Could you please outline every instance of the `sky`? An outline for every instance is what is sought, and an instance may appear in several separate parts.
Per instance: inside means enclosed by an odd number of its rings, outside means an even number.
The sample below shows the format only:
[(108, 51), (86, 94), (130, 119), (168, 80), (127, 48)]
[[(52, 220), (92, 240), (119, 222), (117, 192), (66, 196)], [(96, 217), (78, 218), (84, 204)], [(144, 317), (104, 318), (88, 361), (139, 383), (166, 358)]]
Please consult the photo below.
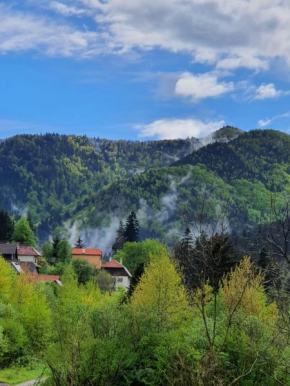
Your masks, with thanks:
[(225, 125), (230, 125), (245, 130), (269, 128), (290, 132), (290, 0), (58, 0), (0, 0), (0, 138), (25, 133), (33, 134), (51, 132), (115, 139), (127, 139), (142, 140), (199, 137), (207, 135)]

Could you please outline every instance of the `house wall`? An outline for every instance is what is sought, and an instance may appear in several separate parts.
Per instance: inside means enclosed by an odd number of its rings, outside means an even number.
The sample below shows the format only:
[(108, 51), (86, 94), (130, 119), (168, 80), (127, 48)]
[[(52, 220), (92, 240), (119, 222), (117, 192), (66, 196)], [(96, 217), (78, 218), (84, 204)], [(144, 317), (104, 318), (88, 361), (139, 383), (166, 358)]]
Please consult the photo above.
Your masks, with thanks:
[(18, 254), (18, 260), (21, 262), (30, 262), (37, 263), (37, 258), (34, 256), (19, 256)]
[(72, 255), (72, 259), (75, 260), (79, 259), (80, 260), (84, 260), (98, 269), (101, 269), (101, 256), (91, 255)]
[(117, 290), (120, 287), (126, 287), (124, 288), (128, 289), (130, 285), (130, 281), (128, 276), (113, 276), (115, 280), (115, 286)]

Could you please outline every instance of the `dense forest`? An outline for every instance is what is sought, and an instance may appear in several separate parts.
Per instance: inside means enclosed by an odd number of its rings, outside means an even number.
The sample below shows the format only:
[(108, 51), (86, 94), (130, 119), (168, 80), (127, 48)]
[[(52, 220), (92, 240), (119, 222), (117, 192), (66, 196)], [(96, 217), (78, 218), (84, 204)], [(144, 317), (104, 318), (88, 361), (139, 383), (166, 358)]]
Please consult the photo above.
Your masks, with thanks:
[(41, 235), (46, 235), (57, 226), (61, 226), (65, 220), (71, 219), (79, 210), (80, 204), (83, 208), (89, 196), (117, 179), (127, 178), (148, 168), (169, 165), (202, 145), (197, 139), (147, 142), (113, 141), (73, 136), (63, 136), (55, 134), (45, 135), (21, 135), (10, 138), (0, 143), (0, 162), (1, 204), (2, 208), (13, 212), (17, 215), (28, 210)]
[(28, 213), (34, 224), (38, 238), (43, 241), (56, 230), (68, 237), (72, 226), (86, 238), (88, 229), (110, 230), (113, 223), (126, 218), (132, 209), (136, 212), (142, 226), (141, 237), (157, 237), (169, 243), (180, 235), (186, 224), (193, 224), (203, 212), (207, 224), (212, 224), (221, 213), (226, 211), (229, 227), (235, 232), (242, 232), (245, 226), (269, 223), (273, 196), (277, 207), (282, 206), (289, 191), (289, 165), (290, 135), (272, 130), (258, 130), (245, 133), (235, 128), (227, 127), (201, 140), (196, 139), (142, 142), (126, 141), (113, 141), (72, 136), (46, 135), (23, 135), (10, 138), (0, 144), (0, 171), (2, 208), (14, 213), (15, 217)]

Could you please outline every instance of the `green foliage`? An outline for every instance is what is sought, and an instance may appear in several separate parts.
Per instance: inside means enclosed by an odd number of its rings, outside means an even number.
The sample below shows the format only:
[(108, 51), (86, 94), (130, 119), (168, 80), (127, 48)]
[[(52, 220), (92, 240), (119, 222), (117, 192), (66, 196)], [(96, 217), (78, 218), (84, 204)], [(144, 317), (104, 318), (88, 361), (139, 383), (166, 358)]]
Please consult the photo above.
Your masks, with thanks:
[(28, 220), (23, 217), (16, 222), (15, 227), (13, 234), (13, 240), (23, 245), (27, 245), (36, 247), (36, 238), (31, 228), (30, 227)]
[(79, 285), (80, 284), (85, 284), (96, 276), (96, 269), (90, 264), (85, 260), (81, 259), (75, 259), (77, 260), (72, 260), (72, 265), (75, 273), (77, 277)]
[(67, 239), (62, 239), (57, 245), (56, 252), (57, 262), (59, 262), (63, 264), (66, 264), (70, 262), (72, 257), (72, 249)]
[(148, 239), (139, 243), (135, 242), (131, 243), (125, 243), (123, 249), (118, 251), (114, 257), (117, 261), (122, 262), (123, 265), (128, 268), (131, 274), (134, 276), (137, 269), (141, 264), (146, 265), (149, 263), (151, 256), (158, 256), (163, 254), (166, 250), (166, 248), (160, 241)]
[(7, 211), (1, 210), (0, 211), (0, 242), (3, 243), (7, 243), (12, 241), (14, 229), (14, 221), (11, 217)]

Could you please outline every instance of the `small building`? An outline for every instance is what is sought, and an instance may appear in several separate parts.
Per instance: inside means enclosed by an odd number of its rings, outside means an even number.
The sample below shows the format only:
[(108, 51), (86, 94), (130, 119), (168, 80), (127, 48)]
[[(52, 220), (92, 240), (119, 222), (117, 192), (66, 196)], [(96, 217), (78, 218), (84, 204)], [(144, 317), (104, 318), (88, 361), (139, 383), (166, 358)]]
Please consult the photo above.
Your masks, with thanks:
[(109, 262), (103, 263), (102, 262), (101, 268), (103, 269), (110, 274), (110, 275), (115, 281), (115, 288), (116, 290), (120, 287), (122, 286), (128, 289), (130, 285), (130, 279), (132, 275), (130, 273), (127, 268), (120, 263), (113, 259), (112, 258)]
[(13, 269), (19, 274), (22, 272), (25, 272), (31, 275), (35, 276), (39, 274), (39, 268), (40, 268), (36, 263), (30, 262), (11, 261), (10, 263)]
[(101, 269), (102, 263), (102, 251), (99, 249), (78, 248), (77, 248), (73, 248), (72, 251), (72, 257), (73, 261), (78, 259), (87, 261), (88, 263), (92, 265), (97, 269)]
[(30, 246), (25, 246), (17, 245), (17, 252), (18, 260), (21, 262), (29, 262), (37, 264), (39, 259), (41, 258), (41, 255), (34, 247)]
[(15, 244), (7, 244), (1, 243), (0, 246), (0, 253), (6, 261), (16, 261), (18, 260), (17, 253), (17, 248)]

